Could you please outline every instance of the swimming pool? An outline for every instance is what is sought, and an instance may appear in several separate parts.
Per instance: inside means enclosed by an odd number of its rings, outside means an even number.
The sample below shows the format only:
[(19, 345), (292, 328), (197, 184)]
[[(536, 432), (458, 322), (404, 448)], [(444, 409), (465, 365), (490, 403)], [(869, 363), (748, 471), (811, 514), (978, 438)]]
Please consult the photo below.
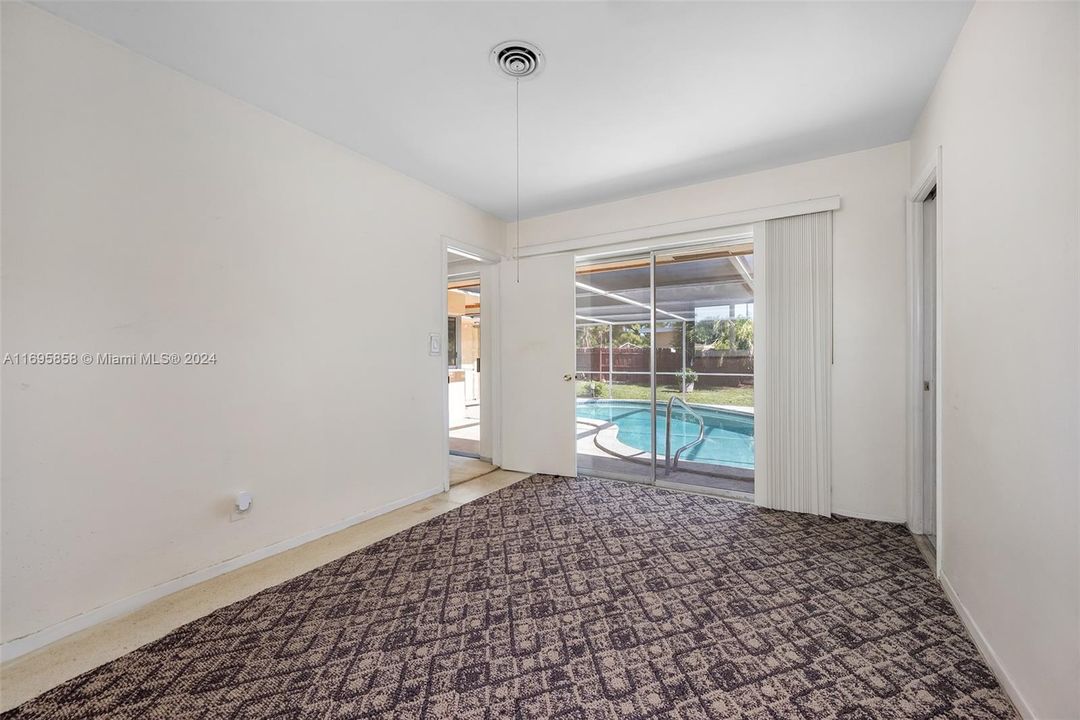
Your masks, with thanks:
[[(692, 405), (694, 412), (701, 416), (705, 424), (704, 441), (686, 451), (680, 456), (680, 462), (686, 461), (748, 469), (754, 469), (754, 415), (696, 405)], [(647, 453), (651, 451), (650, 435), (651, 417), (649, 401), (578, 400), (576, 411), (577, 418), (613, 423), (618, 426), (617, 439), (623, 444)], [(699, 432), (699, 423), (683, 409), (676, 405), (673, 414), (671, 442), (672, 452), (696, 439)], [(657, 407), (657, 453), (662, 462), (666, 433), (666, 402)]]

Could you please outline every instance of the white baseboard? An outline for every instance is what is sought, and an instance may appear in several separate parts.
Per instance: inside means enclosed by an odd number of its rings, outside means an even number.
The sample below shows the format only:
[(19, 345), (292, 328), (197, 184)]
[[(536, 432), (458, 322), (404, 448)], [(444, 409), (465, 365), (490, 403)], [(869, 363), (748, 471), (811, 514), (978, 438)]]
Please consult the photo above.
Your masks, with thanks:
[(441, 485), (412, 496), (400, 499), (366, 512), (346, 518), (331, 525), (307, 532), (173, 579), (31, 633), (0, 644), (0, 661), (5, 662), (43, 647), (64, 637), (132, 612), (158, 599), (231, 571), (347, 528), (399, 508), (428, 498), (444, 491)]
[(897, 524), (905, 524), (907, 519), (900, 517), (887, 516), (868, 514), (863, 512), (851, 511), (839, 508), (832, 508), (831, 514), (840, 516), (866, 520), (883, 522)]
[(984, 659), (993, 672), (1002, 688), (1008, 696), (1017, 710), (1025, 720), (1036, 720), (1036, 716), (1028, 703), (1012, 681), (1011, 677), (1002, 665), (1001, 661), (988, 642), (978, 625), (972, 617), (952, 586), (945, 574), (941, 573), (939, 579), (947, 597), (950, 601)]

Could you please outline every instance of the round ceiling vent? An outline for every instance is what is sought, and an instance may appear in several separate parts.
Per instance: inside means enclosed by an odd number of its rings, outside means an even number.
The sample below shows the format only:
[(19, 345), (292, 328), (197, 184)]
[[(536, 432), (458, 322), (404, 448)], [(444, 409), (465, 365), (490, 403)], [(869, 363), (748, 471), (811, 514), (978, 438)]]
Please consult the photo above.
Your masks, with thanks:
[(513, 79), (524, 79), (539, 74), (543, 66), (543, 55), (539, 48), (532, 44), (524, 41), (506, 41), (493, 48), (490, 55), (492, 63), (500, 72)]

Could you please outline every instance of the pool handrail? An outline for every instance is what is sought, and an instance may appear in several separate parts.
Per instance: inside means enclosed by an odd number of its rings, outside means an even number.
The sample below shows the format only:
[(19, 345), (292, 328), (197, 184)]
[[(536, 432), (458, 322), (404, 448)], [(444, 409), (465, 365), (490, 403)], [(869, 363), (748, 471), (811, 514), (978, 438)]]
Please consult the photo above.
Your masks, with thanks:
[[(666, 425), (665, 460), (665, 475), (669, 475), (672, 470), (676, 470), (680, 456), (686, 450), (701, 443), (704, 439), (705, 427), (703, 418), (697, 413), (680, 397), (672, 395), (667, 404)], [(696, 439), (677, 449), (673, 458), (670, 453), (673, 403), (677, 400), (699, 424), (699, 433)]]

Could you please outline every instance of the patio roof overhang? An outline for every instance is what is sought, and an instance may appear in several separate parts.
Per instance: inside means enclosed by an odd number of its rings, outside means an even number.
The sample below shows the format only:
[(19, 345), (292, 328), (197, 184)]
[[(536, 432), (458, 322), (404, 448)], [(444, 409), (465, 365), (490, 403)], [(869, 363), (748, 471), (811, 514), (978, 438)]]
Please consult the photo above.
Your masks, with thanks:
[[(657, 266), (657, 322), (694, 321), (699, 309), (753, 302), (753, 259), (751, 255), (711, 257)], [(597, 269), (579, 268), (577, 281), (577, 306), (578, 324), (618, 324), (649, 323), (650, 317), (649, 265), (640, 262), (633, 266)]]

